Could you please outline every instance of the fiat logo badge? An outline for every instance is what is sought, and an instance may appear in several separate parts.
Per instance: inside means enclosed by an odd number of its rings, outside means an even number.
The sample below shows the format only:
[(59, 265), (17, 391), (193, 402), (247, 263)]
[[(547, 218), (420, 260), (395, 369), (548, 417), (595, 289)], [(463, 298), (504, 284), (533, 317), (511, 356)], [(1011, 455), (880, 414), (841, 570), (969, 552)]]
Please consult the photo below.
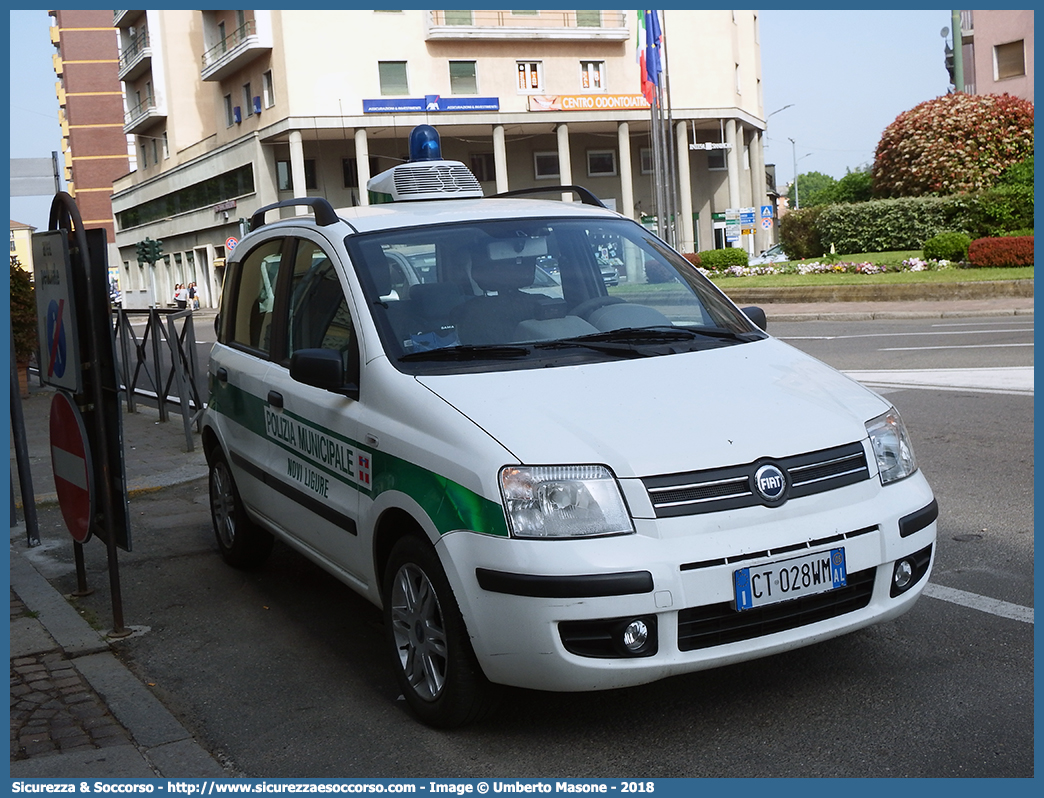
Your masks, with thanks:
[(766, 464), (758, 468), (753, 479), (755, 492), (764, 503), (777, 504), (785, 500), (788, 487), (788, 480), (784, 470), (773, 464)]

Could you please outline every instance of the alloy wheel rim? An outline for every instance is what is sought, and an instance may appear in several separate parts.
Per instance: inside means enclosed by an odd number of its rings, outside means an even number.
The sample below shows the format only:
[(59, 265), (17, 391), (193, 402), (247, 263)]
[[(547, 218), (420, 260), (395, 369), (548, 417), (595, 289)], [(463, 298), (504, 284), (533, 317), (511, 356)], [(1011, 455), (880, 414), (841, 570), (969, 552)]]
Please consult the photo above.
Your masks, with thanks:
[(407, 681), (418, 696), (429, 701), (437, 699), (445, 685), (447, 660), (446, 636), (441, 608), (434, 587), (422, 569), (408, 562), (396, 574), (392, 585), (391, 606), (392, 627), (400, 664)]

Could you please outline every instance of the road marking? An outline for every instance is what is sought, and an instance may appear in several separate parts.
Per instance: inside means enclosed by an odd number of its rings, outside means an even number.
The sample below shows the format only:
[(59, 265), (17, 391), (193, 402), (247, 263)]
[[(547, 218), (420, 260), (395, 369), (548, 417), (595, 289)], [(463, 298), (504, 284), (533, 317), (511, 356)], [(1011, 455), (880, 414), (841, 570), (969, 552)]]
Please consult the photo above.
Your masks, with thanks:
[(780, 340), (840, 340), (887, 337), (905, 337), (951, 335), (963, 335), (1009, 333), (1023, 333), (1032, 332), (1032, 328), (1021, 328), (1019, 329), (989, 329), (967, 330), (945, 330), (910, 332), (888, 332), (848, 335), (795, 336), (783, 336)]
[(939, 346), (905, 347), (901, 347), (881, 348), (877, 350), (882, 352), (901, 351), (918, 351), (941, 350), (990, 348), (1033, 347), (1034, 343), (1015, 343), (1013, 344), (983, 344), (961, 345)]
[(924, 595), (951, 603), (985, 612), (994, 615), (1031, 624), (1034, 624), (1034, 609), (960, 590), (929, 583), (924, 590)]
[(1034, 395), (1034, 367), (1001, 367), (996, 368), (964, 368), (915, 370), (851, 370), (843, 372), (848, 376), (870, 387), (881, 388), (909, 388), (975, 392), (997, 394)]

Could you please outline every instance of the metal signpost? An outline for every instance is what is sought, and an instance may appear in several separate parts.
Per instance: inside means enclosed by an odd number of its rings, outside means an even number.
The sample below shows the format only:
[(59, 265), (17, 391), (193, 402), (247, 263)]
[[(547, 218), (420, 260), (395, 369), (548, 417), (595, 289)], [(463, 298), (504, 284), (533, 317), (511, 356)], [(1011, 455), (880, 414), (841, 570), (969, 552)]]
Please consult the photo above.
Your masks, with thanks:
[(54, 475), (62, 513), (73, 539), (79, 592), (87, 592), (82, 546), (94, 534), (106, 543), (114, 623), (110, 636), (125, 636), (130, 633), (124, 626), (117, 552), (118, 547), (130, 552), (130, 527), (127, 503), (121, 408), (115, 369), (116, 358), (110, 316), (105, 230), (85, 230), (76, 204), (68, 193), (58, 192), (51, 206), (48, 232), (33, 234), (34, 260), (42, 382), (59, 389), (51, 405), (50, 434)]

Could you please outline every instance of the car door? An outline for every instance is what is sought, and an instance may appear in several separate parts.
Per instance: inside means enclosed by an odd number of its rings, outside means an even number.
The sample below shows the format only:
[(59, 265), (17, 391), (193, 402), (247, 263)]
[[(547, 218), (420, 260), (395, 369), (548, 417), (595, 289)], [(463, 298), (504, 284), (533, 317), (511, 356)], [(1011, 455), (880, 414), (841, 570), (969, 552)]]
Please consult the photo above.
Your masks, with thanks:
[(303, 235), (296, 238), (289, 276), (279, 284), (286, 295), (286, 324), (283, 357), (274, 360), (267, 375), (268, 385), (266, 413), (268, 433), (274, 444), (268, 469), (276, 477), (279, 496), (271, 498), (277, 524), (304, 546), (356, 579), (366, 570), (359, 559), (357, 527), (360, 489), (368, 487), (367, 461), (357, 444), (357, 402), (346, 395), (303, 384), (290, 377), (289, 361), (296, 350), (320, 348), (339, 352), (346, 374), (358, 373), (358, 343), (351, 309), (329, 243)]
[(255, 515), (267, 516), (265, 501), (266, 464), (270, 458), (262, 408), (265, 401), (276, 317), (275, 288), (286, 242), (282, 235), (259, 242), (230, 269), (226, 291), (231, 300), (223, 309), (222, 333), (211, 354), (211, 371), (213, 383), (210, 405), (242, 498)]

